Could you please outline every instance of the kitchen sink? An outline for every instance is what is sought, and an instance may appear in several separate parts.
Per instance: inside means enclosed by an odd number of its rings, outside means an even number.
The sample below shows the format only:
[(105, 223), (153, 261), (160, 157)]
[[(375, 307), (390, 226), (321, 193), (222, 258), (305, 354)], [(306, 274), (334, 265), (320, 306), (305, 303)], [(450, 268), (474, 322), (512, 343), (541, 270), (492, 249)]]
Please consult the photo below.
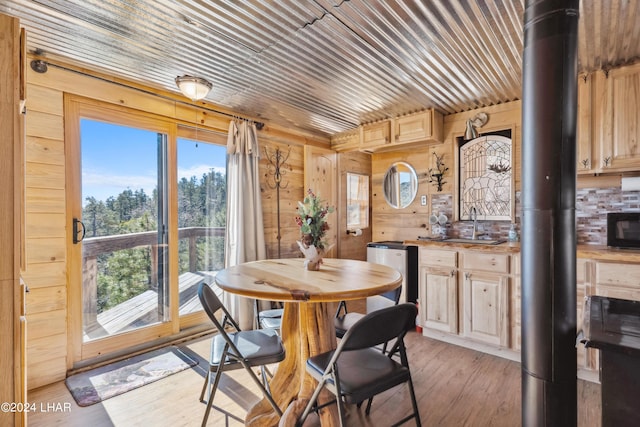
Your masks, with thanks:
[(498, 240), (478, 239), (456, 238), (450, 238), (448, 239), (444, 239), (443, 242), (448, 243), (462, 243), (467, 244), (488, 245), (497, 245), (505, 242), (505, 240)]

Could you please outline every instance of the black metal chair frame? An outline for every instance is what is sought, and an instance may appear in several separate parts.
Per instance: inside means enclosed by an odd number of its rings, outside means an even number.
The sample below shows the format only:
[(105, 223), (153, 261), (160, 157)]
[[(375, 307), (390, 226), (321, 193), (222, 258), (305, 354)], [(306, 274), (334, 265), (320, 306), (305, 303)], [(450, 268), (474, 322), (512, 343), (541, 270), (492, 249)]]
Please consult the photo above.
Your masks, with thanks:
[[(341, 300), (336, 311), (334, 322), (337, 337), (342, 338), (346, 332), (352, 325), (365, 316), (365, 314), (353, 312), (348, 312), (346, 302)], [(401, 296), (402, 286), (398, 286), (397, 288), (380, 295), (381, 296), (393, 301), (394, 305), (398, 305)], [(384, 343), (382, 347), (382, 353), (386, 352), (388, 343)]]
[[(206, 411), (202, 423), (202, 427), (206, 425), (220, 379), (223, 372), (243, 368), (247, 371), (258, 386), (275, 411), (281, 416), (282, 412), (273, 398), (270, 392), (265, 372), (265, 365), (280, 362), (285, 358), (285, 350), (280, 337), (274, 330), (268, 329), (241, 331), (239, 326), (214, 292), (206, 283), (201, 283), (198, 289), (198, 296), (205, 311), (219, 333), (212, 338), (209, 367), (200, 396), (200, 401), (204, 402), (205, 391), (209, 388)], [(262, 383), (251, 368), (260, 366), (262, 373)], [(244, 343), (248, 343), (250, 350), (243, 354), (241, 349), (245, 349)], [(222, 310), (222, 319), (220, 322), (215, 314)], [(215, 374), (212, 384), (212, 373)]]
[[(407, 331), (414, 328), (417, 309), (413, 303), (403, 303), (369, 313), (349, 328), (335, 350), (310, 357), (306, 364), (307, 372), (317, 380), (318, 384), (296, 425), (301, 426), (311, 411), (316, 411), (337, 401), (340, 420), (340, 426), (344, 425), (344, 412), (343, 403), (360, 405), (364, 400), (368, 400), (365, 414), (369, 415), (374, 396), (398, 385), (408, 383), (413, 412), (393, 425), (400, 425), (411, 419), (415, 418), (417, 425), (421, 427), (421, 422), (409, 367), (404, 340)], [(324, 387), (337, 396), (335, 400), (317, 406), (317, 398)], [(389, 354), (384, 354), (375, 347), (395, 339), (395, 343)], [(398, 352), (400, 362), (392, 358), (392, 354)]]

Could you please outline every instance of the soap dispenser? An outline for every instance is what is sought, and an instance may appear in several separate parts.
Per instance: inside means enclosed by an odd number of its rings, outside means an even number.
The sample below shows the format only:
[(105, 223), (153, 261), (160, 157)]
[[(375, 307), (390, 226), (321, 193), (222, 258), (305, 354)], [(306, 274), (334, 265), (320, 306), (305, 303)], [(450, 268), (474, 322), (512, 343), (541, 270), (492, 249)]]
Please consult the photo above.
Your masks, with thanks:
[(520, 240), (519, 239), (518, 233), (515, 227), (515, 223), (512, 223), (508, 234), (508, 240), (512, 242), (516, 242)]

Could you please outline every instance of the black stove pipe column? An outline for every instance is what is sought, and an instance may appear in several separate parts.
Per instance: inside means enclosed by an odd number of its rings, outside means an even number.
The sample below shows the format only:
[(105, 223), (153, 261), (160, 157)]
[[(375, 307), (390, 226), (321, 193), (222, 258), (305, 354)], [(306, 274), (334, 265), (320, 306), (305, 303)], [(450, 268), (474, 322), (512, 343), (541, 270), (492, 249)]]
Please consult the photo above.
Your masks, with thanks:
[(522, 301), (522, 426), (558, 426), (569, 427), (577, 425), (576, 340), (576, 250), (575, 225), (576, 160), (577, 51), (577, 33), (579, 13), (578, 0), (527, 0), (524, 17), (523, 85), (522, 104)]

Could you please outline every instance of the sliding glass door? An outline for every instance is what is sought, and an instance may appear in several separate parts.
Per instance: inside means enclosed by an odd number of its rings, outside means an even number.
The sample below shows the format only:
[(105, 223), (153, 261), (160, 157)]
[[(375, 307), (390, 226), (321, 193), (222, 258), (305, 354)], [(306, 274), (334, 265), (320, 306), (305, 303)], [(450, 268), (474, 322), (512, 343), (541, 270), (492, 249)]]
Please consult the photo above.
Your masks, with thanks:
[(176, 130), (176, 124), (161, 118), (69, 95), (65, 100), (65, 127), (67, 150), (67, 202), (69, 220), (68, 265), (69, 334), (71, 353), (70, 364), (135, 347), (179, 331), (177, 311), (177, 286), (171, 278), (178, 273), (172, 265), (171, 247), (177, 235), (170, 208), (173, 198), (170, 182), (175, 175), (175, 168), (171, 168)]
[(173, 120), (69, 95), (65, 100), (67, 159), (67, 189), (69, 220), (68, 242), (69, 310), (70, 367), (81, 361), (117, 352), (121, 353), (144, 347), (207, 321), (197, 297), (197, 288), (201, 282), (212, 284), (216, 274), (224, 265), (224, 243), (226, 219), (226, 156), (225, 135), (177, 125)]
[(83, 342), (131, 331), (169, 320), (168, 263), (167, 255), (168, 239), (166, 179), (167, 134), (161, 132), (83, 118), (80, 120), (81, 182), (82, 220), (84, 238), (81, 242), (82, 254)]
[(187, 128), (179, 128), (177, 143), (177, 200), (178, 234), (179, 311), (181, 328), (203, 320), (201, 305), (197, 297), (197, 286), (202, 282), (213, 284), (216, 272), (224, 268), (224, 244), (226, 217), (226, 149), (224, 145), (224, 135)]

